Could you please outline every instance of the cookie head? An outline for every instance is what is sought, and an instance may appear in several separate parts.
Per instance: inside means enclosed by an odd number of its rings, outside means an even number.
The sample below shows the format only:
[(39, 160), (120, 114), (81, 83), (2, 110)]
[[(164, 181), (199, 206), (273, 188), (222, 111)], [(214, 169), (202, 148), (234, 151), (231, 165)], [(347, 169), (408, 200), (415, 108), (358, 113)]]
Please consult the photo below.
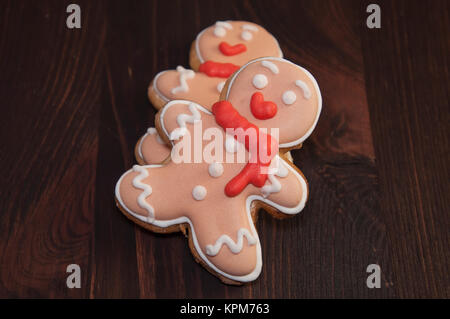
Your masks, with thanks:
[(239, 112), (243, 116), (259, 127), (268, 129), (279, 128), (279, 140), (280, 148), (290, 148), (301, 144), (312, 132), (318, 120), (321, 110), (322, 99), (319, 88), (315, 79), (308, 71), (301, 67), (281, 58), (270, 57), (262, 58), (251, 61), (238, 70), (228, 81), (225, 90), (222, 94), (222, 98), (229, 101)]
[(240, 66), (253, 59), (267, 56), (282, 57), (282, 53), (276, 39), (262, 27), (256, 24), (245, 21), (219, 21), (202, 31), (197, 37), (195, 43), (196, 54), (201, 63), (208, 61), (212, 61), (222, 63), (231, 63)]

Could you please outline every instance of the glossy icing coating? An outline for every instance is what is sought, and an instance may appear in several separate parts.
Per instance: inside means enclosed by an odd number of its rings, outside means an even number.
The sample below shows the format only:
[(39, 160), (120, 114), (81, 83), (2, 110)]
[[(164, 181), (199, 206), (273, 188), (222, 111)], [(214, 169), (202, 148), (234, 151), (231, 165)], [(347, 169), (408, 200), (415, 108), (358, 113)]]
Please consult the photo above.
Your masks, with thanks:
[(164, 161), (170, 154), (170, 148), (164, 142), (160, 137), (155, 128), (152, 127), (147, 130), (147, 133), (138, 141), (136, 152), (140, 162), (147, 164), (151, 163), (154, 164), (158, 164)]
[[(168, 160), (165, 165), (148, 165), (130, 170), (120, 178), (116, 186), (116, 199), (124, 211), (144, 222), (162, 228), (184, 223), (189, 224), (196, 255), (213, 271), (222, 276), (235, 281), (244, 282), (256, 280), (262, 268), (261, 247), (251, 216), (256, 201), (263, 202), (284, 214), (296, 214), (303, 209), (307, 196), (306, 180), (291, 166), (277, 155), (270, 162), (269, 172), (264, 184), (248, 184), (232, 197), (226, 195), (226, 185), (246, 167), (249, 156), (248, 151), (244, 162), (222, 162), (220, 168), (211, 166), (212, 162), (188, 163), (178, 163)], [(316, 81), (306, 70), (283, 59), (271, 58), (261, 58), (246, 64), (230, 79), (223, 95), (239, 114), (241, 121), (231, 121), (240, 127), (247, 121), (259, 128), (280, 128), (280, 147), (291, 147), (303, 142), (315, 127), (321, 108), (321, 96)], [(202, 129), (225, 127), (227, 121), (216, 117), (209, 111), (210, 105), (192, 107), (192, 102), (175, 100), (170, 102), (158, 113), (159, 121), (158, 131), (168, 139), (172, 135), (171, 145), (175, 146), (186, 138), (186, 130), (193, 136), (194, 126), (202, 123)], [(274, 102), (278, 111), (266, 119), (257, 119), (252, 112), (250, 102), (256, 91), (262, 95), (260, 102)], [(236, 155), (236, 150), (245, 146), (226, 136), (223, 130), (222, 152)], [(267, 79), (267, 85), (261, 89), (256, 89), (252, 81), (256, 74), (263, 74)], [(286, 91), (292, 91), (297, 98), (293, 101), (292, 94), (282, 99)], [(158, 138), (149, 132), (147, 137), (152, 138), (154, 143), (158, 143)], [(144, 139), (141, 152), (145, 154), (147, 145)], [(218, 84), (224, 80), (220, 78), (213, 87), (216, 93)], [(191, 90), (190, 82), (199, 76), (197, 72), (195, 78), (185, 81)], [(206, 140), (202, 142), (204, 148), (210, 141)], [(222, 26), (228, 35), (229, 28)], [(179, 74), (178, 79), (173, 85), (179, 85)]]
[[(202, 259), (212, 270), (229, 279), (242, 282), (251, 281), (257, 278), (261, 270), (262, 263), (259, 239), (251, 217), (252, 204), (255, 200), (262, 201), (286, 214), (297, 214), (304, 206), (307, 195), (306, 181), (296, 170), (277, 156), (277, 160), (283, 161), (288, 173), (281, 177), (272, 174), (280, 184), (279, 190), (268, 194), (263, 194), (261, 188), (249, 185), (233, 199), (224, 194), (225, 184), (240, 172), (247, 163), (223, 163), (223, 174), (218, 178), (211, 177), (209, 170), (210, 163), (203, 162), (195, 164), (170, 162), (164, 166), (158, 165), (143, 166), (148, 172), (145, 177), (135, 170), (128, 171), (120, 179), (116, 187), (116, 198), (126, 212), (147, 223), (160, 227), (165, 227), (181, 223), (190, 223), (195, 250)], [(174, 101), (167, 104), (159, 113), (162, 132), (167, 137), (175, 130), (179, 128), (178, 117), (183, 114), (192, 114), (189, 101)], [(154, 209), (154, 219), (148, 220), (149, 212), (137, 201), (144, 191), (133, 184), (137, 177), (141, 182), (151, 187), (152, 193), (144, 199)], [(214, 117), (208, 110), (199, 106), (203, 130), (209, 127), (218, 127)], [(202, 201), (194, 199), (192, 193), (194, 188), (199, 185), (203, 186), (208, 191)], [(186, 127), (193, 136), (194, 124), (186, 121)], [(182, 137), (173, 144), (182, 142)], [(227, 151), (223, 142), (223, 152)], [(209, 141), (203, 141), (205, 146)]]
[(195, 72), (195, 77), (186, 79), (186, 82), (189, 87), (188, 91), (179, 91), (173, 94), (173, 89), (179, 86), (179, 73), (175, 70), (167, 70), (158, 74), (153, 81), (153, 86), (157, 94), (166, 102), (177, 99), (188, 100), (195, 102), (206, 107), (211, 107), (213, 103), (217, 101), (219, 94), (217, 87), (220, 83), (224, 81), (222, 78), (218, 78), (210, 77), (202, 73)]
[[(219, 37), (215, 35), (216, 25), (211, 26), (202, 31), (197, 37), (195, 47), (197, 55), (201, 63), (207, 61), (211, 61), (225, 63), (232, 63), (236, 65), (241, 66), (253, 59), (266, 56), (283, 57), (277, 41), (273, 36), (262, 27), (253, 23), (245, 21), (226, 21), (231, 25), (232, 29), (225, 29), (225, 35)], [(222, 53), (219, 47), (222, 42), (227, 42), (231, 47), (243, 43), (247, 49), (239, 54), (229, 56)]]
[[(230, 80), (227, 91), (225, 95), (225, 99), (231, 102), (240, 113), (243, 116), (259, 127), (272, 128), (279, 128), (280, 132), (280, 148), (292, 147), (300, 144), (308, 137), (314, 128), (317, 122), (321, 111), (322, 101), (319, 88), (316, 81), (310, 73), (304, 69), (284, 59), (272, 58), (262, 58), (251, 61), (234, 74)], [(251, 106), (252, 95), (258, 91), (264, 95), (264, 100), (273, 101), (277, 106), (277, 111), (276, 116), (265, 120), (259, 119), (252, 113)], [(255, 88), (253, 81), (255, 75), (262, 74), (266, 76), (268, 80), (268, 84), (262, 90)], [(296, 99), (292, 104), (286, 105), (283, 96), (285, 92), (290, 90), (295, 93)], [(264, 61), (268, 61), (274, 64), (280, 73), (275, 74), (268, 68), (261, 63)]]

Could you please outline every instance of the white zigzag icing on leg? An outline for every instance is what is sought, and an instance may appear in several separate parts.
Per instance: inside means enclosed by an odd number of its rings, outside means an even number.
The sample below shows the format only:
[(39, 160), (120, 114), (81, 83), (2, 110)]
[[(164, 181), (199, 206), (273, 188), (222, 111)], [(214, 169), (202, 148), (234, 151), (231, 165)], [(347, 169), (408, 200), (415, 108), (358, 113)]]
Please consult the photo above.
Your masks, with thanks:
[(257, 241), (248, 230), (244, 228), (240, 228), (237, 233), (237, 242), (235, 242), (227, 235), (223, 235), (219, 237), (214, 245), (206, 245), (206, 253), (210, 256), (214, 256), (218, 254), (221, 248), (224, 244), (227, 245), (230, 250), (235, 254), (240, 253), (243, 248), (243, 237), (246, 237), (249, 245), (256, 245)]
[(181, 114), (177, 116), (177, 122), (179, 126), (179, 127), (173, 130), (170, 135), (170, 140), (177, 140), (181, 137), (185, 135), (187, 133), (186, 122), (194, 124), (195, 123), (201, 119), (201, 116), (199, 112), (195, 103), (190, 103), (189, 105), (189, 109), (191, 113), (191, 115), (185, 114)]
[(137, 165), (133, 165), (133, 171), (140, 173), (134, 178), (132, 182), (133, 186), (139, 189), (142, 189), (143, 191), (138, 197), (138, 203), (141, 208), (147, 210), (148, 214), (147, 220), (151, 223), (154, 219), (155, 215), (154, 214), (154, 209), (145, 199), (152, 194), (152, 190), (151, 186), (141, 181), (149, 176), (148, 171), (144, 167)]

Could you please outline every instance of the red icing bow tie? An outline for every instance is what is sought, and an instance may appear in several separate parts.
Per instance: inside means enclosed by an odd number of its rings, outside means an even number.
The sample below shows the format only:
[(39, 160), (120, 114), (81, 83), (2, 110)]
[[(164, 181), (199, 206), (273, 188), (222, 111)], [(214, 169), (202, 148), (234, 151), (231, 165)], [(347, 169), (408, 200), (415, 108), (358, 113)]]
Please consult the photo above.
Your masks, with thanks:
[[(235, 109), (229, 101), (220, 101), (213, 105), (212, 110), (217, 124), (225, 130), (228, 128), (237, 130), (235, 138), (243, 139), (246, 148), (250, 153), (250, 159), (256, 159), (256, 161), (248, 162), (241, 172), (228, 182), (225, 188), (225, 194), (230, 197), (238, 196), (248, 184), (252, 184), (257, 187), (263, 187), (268, 177), (267, 170), (273, 158), (278, 153), (278, 141), (269, 134), (260, 133), (258, 127), (250, 122)], [(245, 135), (245, 131), (251, 129), (255, 130), (256, 142)], [(255, 155), (250, 152), (257, 150)], [(256, 147), (252, 144), (256, 143)], [(243, 130), (238, 130), (240, 128)]]
[(228, 78), (232, 74), (239, 69), (239, 66), (235, 65), (231, 63), (222, 63), (211, 61), (207, 61), (203, 63), (199, 66), (199, 71), (211, 77), (217, 77)]
[(232, 46), (226, 42), (221, 42), (219, 45), (219, 49), (224, 55), (228, 56), (232, 56), (245, 52), (247, 49), (245, 45), (245, 44), (240, 43), (233, 46)]

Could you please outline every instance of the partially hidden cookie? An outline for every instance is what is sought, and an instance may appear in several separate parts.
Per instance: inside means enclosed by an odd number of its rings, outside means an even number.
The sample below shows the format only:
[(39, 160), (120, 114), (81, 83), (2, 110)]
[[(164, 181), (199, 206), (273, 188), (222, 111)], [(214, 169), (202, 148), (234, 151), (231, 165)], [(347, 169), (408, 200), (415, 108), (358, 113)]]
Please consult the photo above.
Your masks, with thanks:
[[(116, 184), (115, 194), (117, 204), (124, 215), (141, 226), (152, 231), (163, 233), (182, 231), (188, 237), (190, 249), (195, 259), (209, 271), (227, 284), (240, 284), (253, 281), (259, 276), (262, 266), (262, 254), (260, 240), (254, 225), (259, 208), (263, 208), (277, 218), (298, 214), (304, 208), (308, 195), (307, 180), (296, 166), (285, 160), (283, 155), (278, 152), (278, 145), (296, 145), (305, 139), (314, 127), (321, 108), (320, 92), (314, 79), (306, 70), (286, 60), (273, 58), (265, 58), (252, 61), (239, 70), (226, 84), (224, 100), (215, 103), (210, 110), (191, 101), (173, 100), (158, 112), (156, 119), (156, 129), (164, 141), (170, 143), (175, 150), (184, 145), (183, 154), (197, 154), (195, 148), (199, 146), (189, 142), (199, 134), (204, 137), (210, 129), (216, 132), (214, 155), (223, 153), (223, 160), (208, 160), (203, 156), (198, 160), (189, 162), (179, 161), (174, 155), (162, 165), (136, 165), (122, 176)], [(258, 148), (254, 148), (250, 141), (241, 136), (243, 129), (251, 129), (261, 133), (257, 135)], [(265, 75), (268, 81), (263, 88), (253, 83), (256, 75)], [(265, 162), (255, 150), (265, 148), (269, 157)], [(280, 123), (278, 139), (271, 135), (271, 131), (264, 128), (276, 128)], [(211, 144), (211, 140), (203, 138), (201, 144), (204, 150)], [(255, 95), (263, 94), (264, 99), (252, 104)], [(289, 101), (283, 97), (286, 91), (293, 91), (295, 98), (290, 94)], [(225, 130), (235, 128), (236, 135), (230, 136)], [(295, 117), (297, 121), (284, 121), (287, 115)], [(238, 154), (245, 153), (244, 159), (237, 160)], [(300, 116), (305, 116), (305, 123)]]
[(207, 28), (200, 32), (197, 36), (191, 47), (190, 60), (190, 64), (193, 69), (212, 76), (228, 77), (235, 71), (249, 61), (256, 58), (269, 56), (276, 57), (284, 57), (276, 39), (266, 30), (262, 26), (246, 21), (218, 21), (214, 25)]
[[(299, 148), (305, 139), (309, 136), (316, 125), (321, 111), (322, 100), (318, 84), (312, 75), (305, 69), (282, 58), (269, 57), (256, 59), (247, 63), (230, 77), (224, 85), (221, 95), (219, 100), (229, 100), (242, 115), (258, 126), (270, 128), (277, 128), (281, 131), (288, 130), (280, 135), (280, 152), (285, 153), (292, 149)], [(153, 160), (159, 156), (155, 153), (165, 151), (162, 157), (167, 158), (170, 152), (170, 142), (167, 150), (160, 150), (160, 146), (156, 142), (156, 136), (145, 134), (136, 145), (136, 159), (141, 164), (160, 163)], [(252, 111), (252, 97), (256, 93), (264, 99), (274, 102), (276, 109), (273, 118), (262, 118), (256, 111)], [(295, 131), (291, 128), (295, 126)]]
[[(179, 66), (174, 70), (166, 70), (157, 74), (148, 87), (148, 97), (155, 108), (159, 109), (171, 100), (190, 100), (210, 109), (213, 103), (217, 102), (220, 94), (228, 77), (240, 67), (252, 59), (269, 56), (282, 57), (282, 53), (277, 41), (269, 32), (257, 24), (245, 21), (219, 21), (200, 32), (192, 44), (190, 55), (190, 63), (193, 70)], [(156, 137), (152, 134), (146, 134), (137, 144), (154, 145), (154, 150), (145, 157), (139, 156), (142, 152), (138, 146), (135, 152), (139, 162), (149, 164), (158, 163), (167, 158), (170, 149), (165, 149), (158, 145)], [(159, 153), (155, 152), (160, 149)]]
[(179, 66), (174, 70), (166, 70), (157, 74), (150, 84), (148, 91), (148, 96), (153, 106), (158, 110), (170, 101), (180, 99), (192, 101), (210, 108), (213, 103), (217, 102), (218, 98), (225, 83), (226, 79), (218, 77), (211, 77), (203, 73), (195, 71)]
[(168, 70), (158, 73), (152, 81), (148, 90), (149, 99), (158, 110), (171, 100), (180, 99), (189, 100), (209, 108), (215, 103), (227, 78), (241, 66), (253, 59), (267, 56), (282, 57), (282, 53), (277, 41), (273, 36), (262, 27), (254, 23), (243, 21), (219, 21), (214, 25), (209, 27), (200, 32), (191, 46), (190, 61), (192, 70), (179, 66), (174, 70)]

